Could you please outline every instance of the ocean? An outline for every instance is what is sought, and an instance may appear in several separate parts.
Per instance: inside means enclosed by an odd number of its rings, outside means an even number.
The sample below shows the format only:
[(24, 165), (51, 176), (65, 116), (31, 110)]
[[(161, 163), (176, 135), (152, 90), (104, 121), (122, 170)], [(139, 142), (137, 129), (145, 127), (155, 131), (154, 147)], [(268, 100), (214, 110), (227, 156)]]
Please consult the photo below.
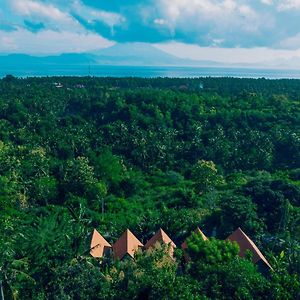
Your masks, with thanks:
[(136, 66), (108, 66), (68, 65), (40, 65), (33, 66), (29, 65), (20, 67), (16, 66), (12, 67), (4, 67), (0, 66), (0, 77), (3, 77), (9, 74), (18, 77), (29, 77), (52, 76), (87, 76), (89, 75), (97, 77), (142, 77), (146, 78), (161, 77), (166, 77), (183, 78), (187, 77), (191, 78), (200, 77), (228, 77), (251, 78), (257, 78), (278, 79), (284, 78), (293, 79), (300, 79), (300, 70), (272, 69), (237, 68), (209, 67), (158, 67)]

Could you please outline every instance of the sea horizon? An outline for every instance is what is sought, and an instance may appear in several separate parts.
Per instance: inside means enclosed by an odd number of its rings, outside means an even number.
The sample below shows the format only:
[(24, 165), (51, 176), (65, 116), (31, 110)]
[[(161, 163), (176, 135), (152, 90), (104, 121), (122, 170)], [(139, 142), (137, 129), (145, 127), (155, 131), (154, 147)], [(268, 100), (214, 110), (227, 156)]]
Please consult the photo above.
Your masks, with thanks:
[(55, 77), (59, 76), (66, 77), (70, 76), (79, 77), (89, 76), (96, 77), (130, 77), (153, 78), (159, 77), (180, 78), (214, 77), (252, 78), (281, 79), (300, 79), (300, 69), (284, 69), (262, 68), (230, 67), (202, 67), (166, 66), (128, 66), (124, 65), (120, 66), (112, 65), (50, 65), (44, 66), (32, 65), (34, 66), (13, 67), (9, 67), (0, 68), (0, 78), (10, 75), (21, 78), (32, 77)]

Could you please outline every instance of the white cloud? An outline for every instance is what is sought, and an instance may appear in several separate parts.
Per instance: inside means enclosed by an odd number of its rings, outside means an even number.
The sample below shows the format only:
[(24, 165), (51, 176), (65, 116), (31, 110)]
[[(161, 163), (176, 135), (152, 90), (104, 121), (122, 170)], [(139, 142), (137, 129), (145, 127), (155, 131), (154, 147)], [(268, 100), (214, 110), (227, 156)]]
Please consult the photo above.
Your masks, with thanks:
[(68, 13), (63, 11), (56, 7), (51, 4), (47, 4), (36, 1), (30, 0), (11, 0), (11, 6), (15, 13), (21, 16), (27, 17), (34, 21), (43, 22), (47, 24), (48, 28), (59, 30), (63, 30), (67, 29), (78, 30), (82, 29), (82, 27), (77, 20), (76, 20)]
[(166, 25), (167, 24), (166, 20), (162, 19), (154, 19), (154, 24), (159, 25)]
[[(232, 48), (210, 47), (201, 47), (196, 45), (173, 42), (158, 44), (154, 45), (158, 48), (169, 53), (179, 57), (184, 58), (196, 60), (204, 60), (221, 62), (226, 63), (261, 63), (270, 62), (283, 59), (290, 59), (296, 57), (300, 57), (300, 50), (277, 50), (264, 47), (256, 48)], [(298, 41), (299, 49), (300, 47), (300, 35)]]
[(277, 1), (279, 2), (277, 7), (279, 11), (289, 10), (294, 9), (299, 9), (300, 7), (300, 0), (280, 0), (282, 1)]
[(227, 40), (226, 35), (231, 36), (231, 40), (237, 33), (241, 34), (246, 33), (255, 34), (259, 34), (261, 28), (266, 26), (263, 18), (258, 11), (254, 10), (250, 5), (242, 4), (238, 1), (228, 0), (174, 0), (172, 2), (168, 0), (157, 0), (157, 11), (159, 12), (159, 16), (155, 16), (154, 20), (165, 20), (164, 25), (169, 28), (171, 33), (178, 32), (191, 36), (200, 36), (199, 40), (209, 40), (213, 43), (213, 40)]
[(55, 54), (71, 52), (77, 53), (84, 52), (93, 51), (114, 45), (114, 43), (94, 33), (80, 33), (64, 31), (60, 32), (49, 30), (45, 30), (34, 33), (22, 28), (18, 28), (18, 30), (9, 32), (3, 31), (0, 30), (0, 53), (15, 53), (38, 54)]
[(87, 22), (92, 24), (98, 21), (102, 21), (103, 22), (112, 28), (115, 26), (120, 25), (126, 21), (126, 20), (122, 15), (101, 10), (93, 9), (85, 5), (79, 0), (74, 0), (74, 2), (72, 6), (72, 10), (81, 17), (87, 21)]
[(173, 0), (170, 4), (170, 1), (166, 0), (160, 0), (158, 2), (161, 8), (161, 11), (174, 23), (183, 17), (188, 16), (192, 17), (199, 16), (205, 17), (207, 19), (212, 19), (215, 17), (230, 13), (237, 7), (235, 1), (230, 0), (226, 0), (221, 2), (215, 3), (209, 0)]
[[(55, 31), (83, 36), (93, 35), (94, 31), (122, 42), (131, 41), (168, 41), (172, 39), (186, 43), (217, 47), (254, 47), (261, 46), (294, 49), (298, 48), (300, 31), (297, 26), (300, 15), (300, 0), (258, 0), (254, 1), (246, 0), (157, 0), (141, 1), (134, 5), (129, 1), (125, 0), (118, 5), (112, 1), (105, 2), (106, 10), (94, 7), (99, 3), (95, 0), (95, 4), (86, 0), (0, 0), (0, 30), (10, 30), (25, 27), (33, 31), (38, 30), (51, 32)], [(12, 45), (11, 37), (5, 40), (6, 45)]]
[(17, 13), (26, 16), (35, 15), (39, 15), (46, 16), (46, 17), (58, 20), (68, 18), (68, 16), (57, 8), (51, 5), (43, 4), (35, 1), (27, 0), (12, 0), (12, 4)]
[(292, 49), (296, 49), (300, 48), (300, 33), (297, 34), (291, 37), (285, 39), (280, 42), (279, 45), (280, 48)]
[(188, 17), (195, 18), (199, 16), (198, 23), (205, 20), (215, 21), (217, 24), (220, 20), (223, 20), (234, 15), (238, 17), (242, 16), (245, 17), (256, 17), (254, 10), (247, 5), (239, 5), (237, 1), (229, 0), (216, 1), (208, 0), (173, 0), (170, 4), (170, 0), (159, 0), (158, 3), (160, 8), (160, 12), (163, 14), (175, 23), (180, 19), (185, 18), (185, 20), (193, 26), (195, 26)]
[(273, 0), (261, 0), (261, 4), (262, 3), (266, 5), (272, 5), (273, 4)]
[(9, 36), (5, 36), (5, 33), (7, 32), (0, 31), (1, 34), (0, 35), (0, 53), (2, 49), (3, 52), (9, 51), (7, 52), (14, 51), (17, 49), (14, 38)]

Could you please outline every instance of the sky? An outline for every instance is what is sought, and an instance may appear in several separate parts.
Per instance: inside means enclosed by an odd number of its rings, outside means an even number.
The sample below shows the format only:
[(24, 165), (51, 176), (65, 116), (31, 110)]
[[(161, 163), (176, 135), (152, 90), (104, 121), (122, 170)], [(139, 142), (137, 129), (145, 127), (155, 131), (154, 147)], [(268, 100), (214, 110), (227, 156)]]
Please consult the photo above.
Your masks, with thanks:
[(142, 42), (151, 44), (158, 48), (180, 57), (185, 58), (231, 62), (252, 62), (268, 61), (300, 57), (300, 0), (169, 0), (146, 0), (142, 1), (134, 0), (0, 0), (0, 54), (21, 53), (40, 55), (76, 52), (91, 52), (120, 43)]

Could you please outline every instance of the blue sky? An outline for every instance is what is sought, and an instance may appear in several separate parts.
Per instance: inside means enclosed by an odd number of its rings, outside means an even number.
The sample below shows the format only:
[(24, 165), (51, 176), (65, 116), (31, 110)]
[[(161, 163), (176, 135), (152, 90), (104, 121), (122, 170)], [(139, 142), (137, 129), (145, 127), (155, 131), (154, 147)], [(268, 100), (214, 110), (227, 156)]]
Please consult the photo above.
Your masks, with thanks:
[(78, 52), (95, 51), (104, 47), (108, 47), (117, 42), (141, 42), (150, 43), (161, 49), (181, 57), (189, 57), (197, 59), (211, 59), (230, 62), (241, 61), (247, 62), (286, 58), (300, 56), (300, 0), (184, 0), (147, 0), (143, 1), (131, 0), (0, 0), (0, 53), (58, 54), (65, 52)]

